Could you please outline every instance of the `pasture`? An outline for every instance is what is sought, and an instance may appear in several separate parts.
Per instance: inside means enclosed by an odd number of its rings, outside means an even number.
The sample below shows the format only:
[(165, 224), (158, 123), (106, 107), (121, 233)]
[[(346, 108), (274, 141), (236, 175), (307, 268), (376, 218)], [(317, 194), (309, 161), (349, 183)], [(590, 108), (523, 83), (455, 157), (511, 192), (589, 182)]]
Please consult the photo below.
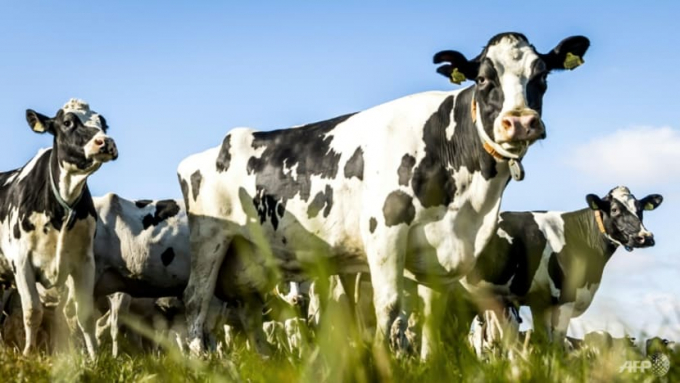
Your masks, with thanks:
[[(378, 362), (367, 346), (351, 347), (346, 340), (336, 336), (322, 341), (302, 358), (278, 354), (265, 361), (242, 343), (230, 352), (222, 355), (214, 354), (204, 358), (190, 358), (175, 352), (159, 354), (126, 354), (114, 359), (109, 352), (102, 352), (94, 362), (88, 361), (84, 353), (70, 352), (53, 355), (37, 354), (26, 357), (16, 350), (0, 347), (0, 374), (6, 382), (240, 382), (346, 381), (367, 382), (375, 381), (420, 382), (455, 381), (470, 382), (563, 381), (584, 382), (644, 382), (663, 381), (672, 382), (680, 380), (680, 354), (671, 358), (671, 369), (664, 379), (659, 379), (650, 369), (627, 372), (619, 371), (627, 359), (625, 355), (607, 353), (596, 356), (583, 352), (566, 355), (546, 347), (538, 347), (527, 357), (513, 361), (494, 359), (487, 362), (479, 361), (470, 348), (447, 344), (444, 348), (445, 354), (440, 358), (423, 363), (414, 359), (396, 359), (392, 357)], [(632, 354), (628, 359), (644, 361), (644, 357)]]
[(541, 2), (377, 2), (269, 3), (201, 2), (37, 2), (28, 0), (3, 7), (0, 17), (0, 215), (0, 382), (680, 382), (680, 249), (675, 242), (680, 203), (680, 116), (677, 101), (679, 53), (667, 42), (680, 38), (676, 17), (680, 4), (608, 4), (579, 0), (547, 6)]
[(220, 332), (216, 350), (198, 357), (189, 356), (178, 349), (173, 339), (164, 337), (133, 318), (124, 319), (125, 324), (162, 347), (156, 350), (144, 351), (137, 348), (125, 337), (121, 340), (122, 353), (117, 357), (112, 356), (110, 339), (103, 338), (97, 360), (89, 360), (79, 337), (70, 335), (67, 330), (55, 335), (59, 342), (54, 353), (46, 353), (44, 346), (29, 356), (23, 356), (19, 348), (3, 341), (0, 347), (0, 373), (7, 382), (258, 382), (372, 382), (376, 381), (421, 382), (455, 381), (468, 382), (515, 382), (519, 381), (554, 382), (674, 382), (680, 380), (680, 353), (666, 353), (671, 369), (660, 378), (654, 371), (657, 365), (645, 364), (644, 340), (652, 336), (645, 334), (638, 334), (635, 348), (604, 347), (600, 344), (582, 345), (571, 352), (534, 340), (518, 345), (519, 352), (512, 359), (498, 355), (487, 355), (482, 361), (476, 356), (465, 334), (457, 334), (442, 320), (439, 324), (443, 333), (443, 353), (425, 362), (421, 361), (416, 354), (400, 357), (373, 347), (343, 324), (349, 323), (348, 311), (340, 305), (331, 305), (321, 319), (321, 326), (304, 341), (301, 354), (278, 350), (271, 356), (266, 358), (251, 350), (243, 336), (237, 336), (228, 350), (223, 341), (224, 333)]

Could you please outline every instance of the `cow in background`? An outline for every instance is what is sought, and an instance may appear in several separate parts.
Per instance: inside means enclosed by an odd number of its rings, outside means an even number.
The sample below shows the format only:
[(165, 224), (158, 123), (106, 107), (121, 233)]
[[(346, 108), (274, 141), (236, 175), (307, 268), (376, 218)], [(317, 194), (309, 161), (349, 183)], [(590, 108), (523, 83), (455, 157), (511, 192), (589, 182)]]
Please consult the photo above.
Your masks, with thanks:
[(96, 265), (95, 296), (100, 297), (119, 292), (123, 292), (135, 297), (158, 298), (168, 296), (181, 296), (188, 281), (190, 265), (189, 255), (188, 226), (184, 203), (180, 200), (129, 200), (112, 193), (93, 198), (98, 218), (97, 231), (94, 246)]
[[(101, 308), (104, 315), (99, 321), (98, 330), (99, 338), (107, 332), (111, 335), (113, 355), (118, 355), (120, 330), (124, 327), (121, 318), (133, 320), (154, 331), (172, 328), (173, 336), (177, 336), (182, 348), (186, 332), (184, 305), (180, 298), (189, 278), (189, 232), (184, 202), (180, 200), (129, 200), (112, 192), (100, 197), (93, 198), (98, 220), (94, 247), (96, 264), (95, 283), (95, 297), (99, 299), (107, 297)], [(226, 310), (217, 298), (212, 298), (205, 330), (210, 336), (212, 348), (216, 347), (217, 342), (213, 333), (216, 328), (222, 328), (223, 320), (241, 329), (242, 319), (238, 310)], [(306, 302), (297, 282), (285, 284), (291, 288), (284, 293), (268, 295), (274, 298), (267, 303), (279, 311), (297, 312)], [(134, 344), (142, 345), (142, 337), (132, 327), (127, 333)], [(294, 337), (301, 337), (291, 328), (291, 342), (295, 343)], [(287, 318), (276, 317), (283, 327), (285, 319), (292, 319), (289, 313)], [(288, 328), (295, 327), (290, 321)]]
[(536, 335), (542, 335), (556, 344), (563, 344), (570, 320), (581, 315), (590, 305), (599, 286), (606, 265), (618, 248), (623, 247), (628, 251), (653, 246), (655, 242), (653, 235), (643, 224), (643, 212), (656, 209), (662, 202), (662, 196), (654, 193), (638, 200), (626, 187), (620, 186), (612, 189), (603, 199), (592, 193), (586, 196), (587, 208), (571, 212), (503, 212), (500, 216), (498, 228), (473, 269), (462, 281), (463, 286), (471, 293), (473, 301), (482, 305), (480, 311), (485, 311), (484, 302), (497, 301), (500, 297), (517, 305), (528, 305), (531, 309)]

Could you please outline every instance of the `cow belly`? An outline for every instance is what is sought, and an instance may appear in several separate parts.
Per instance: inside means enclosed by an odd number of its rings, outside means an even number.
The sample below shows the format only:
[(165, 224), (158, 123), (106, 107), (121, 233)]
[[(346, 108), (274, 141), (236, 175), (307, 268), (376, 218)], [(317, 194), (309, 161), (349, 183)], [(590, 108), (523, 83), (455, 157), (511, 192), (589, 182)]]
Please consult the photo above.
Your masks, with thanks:
[(447, 211), (442, 220), (417, 225), (409, 232), (408, 249), (406, 263), (406, 267), (418, 280), (439, 279), (439, 283), (451, 283), (459, 279), (470, 271), (474, 265), (476, 259), (490, 238), (496, 225), (497, 210), (498, 204), (482, 214), (478, 213), (469, 205), (464, 205), (461, 209)]
[(599, 287), (598, 283), (595, 284), (587, 285), (581, 288), (577, 288), (576, 292), (576, 296), (574, 304), (574, 308), (573, 317), (579, 316), (585, 312), (592, 302), (593, 299), (596, 292)]

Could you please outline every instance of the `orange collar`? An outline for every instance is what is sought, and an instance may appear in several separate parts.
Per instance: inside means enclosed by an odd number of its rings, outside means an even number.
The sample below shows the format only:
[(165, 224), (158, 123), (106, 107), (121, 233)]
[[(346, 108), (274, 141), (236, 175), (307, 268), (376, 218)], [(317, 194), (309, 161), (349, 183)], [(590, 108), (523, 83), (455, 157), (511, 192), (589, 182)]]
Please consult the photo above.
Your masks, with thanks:
[[(489, 141), (487, 141), (488, 137), (483, 139), (482, 138), (484, 150), (488, 153), (494, 158), (498, 161), (506, 161), (514, 157), (506, 157), (498, 152)], [(477, 125), (477, 102), (474, 97), (470, 103), (470, 115), (472, 118), (472, 123)]]
[(483, 145), (484, 149), (492, 156), (497, 160), (502, 161), (507, 159), (504, 157), (495, 150), (488, 142), (484, 142)]
[(473, 96), (471, 103), (471, 114), (472, 122), (475, 123), (476, 123), (476, 114), (477, 110), (476, 101)]
[(604, 225), (601, 212), (600, 210), (594, 210), (594, 214), (597, 225), (601, 233), (607, 235)]
[[(489, 154), (499, 161), (503, 161), (508, 159), (503, 156), (496, 150), (485, 140), (483, 140), (483, 147), (487, 152)], [(476, 119), (477, 107), (476, 100), (473, 98), (471, 102), (471, 116), (473, 124), (476, 124)]]

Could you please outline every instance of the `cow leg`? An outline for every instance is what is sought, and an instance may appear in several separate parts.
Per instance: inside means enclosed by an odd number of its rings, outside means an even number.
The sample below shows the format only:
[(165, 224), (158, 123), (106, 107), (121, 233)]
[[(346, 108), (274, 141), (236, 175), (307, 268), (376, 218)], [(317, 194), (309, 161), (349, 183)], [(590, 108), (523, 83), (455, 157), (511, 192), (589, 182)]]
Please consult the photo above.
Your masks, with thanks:
[(482, 359), (484, 355), (485, 342), (486, 328), (483, 312), (474, 317), (472, 325), (472, 329), (469, 336), (469, 340), (478, 358)]
[(348, 323), (349, 333), (354, 340), (361, 340), (361, 335), (358, 324), (358, 315), (356, 301), (356, 295), (357, 281), (361, 274), (359, 273), (352, 273), (350, 274), (341, 274), (338, 276), (343, 289), (347, 298), (349, 309), (349, 321)]
[(494, 355), (498, 356), (502, 353), (507, 352), (510, 357), (514, 355), (512, 351), (515, 349), (519, 331), (519, 323), (513, 312), (513, 308), (502, 303), (485, 312), (486, 332), (486, 339), (488, 343), (488, 349), (492, 351)]
[(34, 272), (29, 260), (27, 259), (19, 263), (15, 275), (15, 280), (21, 301), (25, 334), (25, 341), (23, 354), (28, 355), (35, 345), (38, 328), (42, 321), (43, 313), (43, 309), (36, 285), (35, 276)]
[(423, 315), (424, 321), (422, 329), (421, 348), (421, 359), (425, 360), (429, 359), (440, 352), (441, 328), (443, 318), (443, 314), (446, 309), (446, 299), (442, 299), (442, 294), (424, 285), (418, 285), (418, 295), (423, 299)]
[(386, 342), (400, 355), (408, 350), (408, 341), (406, 335), (407, 320), (401, 311), (403, 290), (403, 278), (406, 242), (406, 230), (384, 228), (376, 230), (374, 240), (368, 242), (366, 247), (367, 251), (372, 284), (374, 288), (374, 304), (376, 312), (377, 329), (376, 334), (376, 345), (380, 346)]
[(110, 319), (111, 313), (110, 309), (97, 319), (96, 326), (97, 326), (96, 335), (97, 341), (100, 345), (104, 343), (104, 337), (107, 332), (111, 335), (110, 325), (111, 327)]
[(267, 340), (263, 325), (263, 318), (262, 313), (264, 305), (260, 298), (256, 296), (252, 296), (247, 298), (245, 304), (240, 308), (240, 319), (249, 343), (257, 353), (265, 357), (269, 357), (273, 353), (270, 344)]
[(224, 350), (225, 352), (229, 352), (233, 349), (234, 349), (236, 342), (236, 332), (234, 326), (232, 326), (228, 324), (224, 324), (223, 326), (224, 332)]
[(71, 293), (75, 300), (76, 317), (84, 338), (86, 347), (89, 355), (92, 360), (96, 357), (97, 344), (96, 337), (96, 324), (94, 316), (94, 300), (93, 296), (95, 268), (93, 257), (89, 257), (86, 261), (80, 264), (72, 273), (69, 277), (69, 281), (71, 286)]
[(116, 293), (109, 295), (110, 307), (110, 316), (109, 318), (110, 330), (112, 341), (112, 353), (114, 357), (118, 357), (119, 347), (118, 337), (120, 329), (120, 314), (126, 315), (128, 313), (131, 302), (131, 296), (124, 293)]
[(191, 268), (189, 280), (184, 293), (184, 300), (186, 307), (188, 342), (190, 352), (197, 355), (204, 351), (204, 325), (211, 300), (214, 294), (219, 269), (232, 239), (223, 234), (224, 228), (207, 221), (203, 222), (196, 218), (196, 222), (191, 225)]
[(552, 338), (552, 309), (543, 307), (536, 307), (532, 306), (531, 309), (533, 325), (533, 338), (538, 342), (550, 342)]
[(567, 348), (565, 342), (569, 324), (572, 317), (574, 309), (574, 303), (572, 302), (561, 304), (553, 308), (552, 315), (552, 342), (559, 347)]

